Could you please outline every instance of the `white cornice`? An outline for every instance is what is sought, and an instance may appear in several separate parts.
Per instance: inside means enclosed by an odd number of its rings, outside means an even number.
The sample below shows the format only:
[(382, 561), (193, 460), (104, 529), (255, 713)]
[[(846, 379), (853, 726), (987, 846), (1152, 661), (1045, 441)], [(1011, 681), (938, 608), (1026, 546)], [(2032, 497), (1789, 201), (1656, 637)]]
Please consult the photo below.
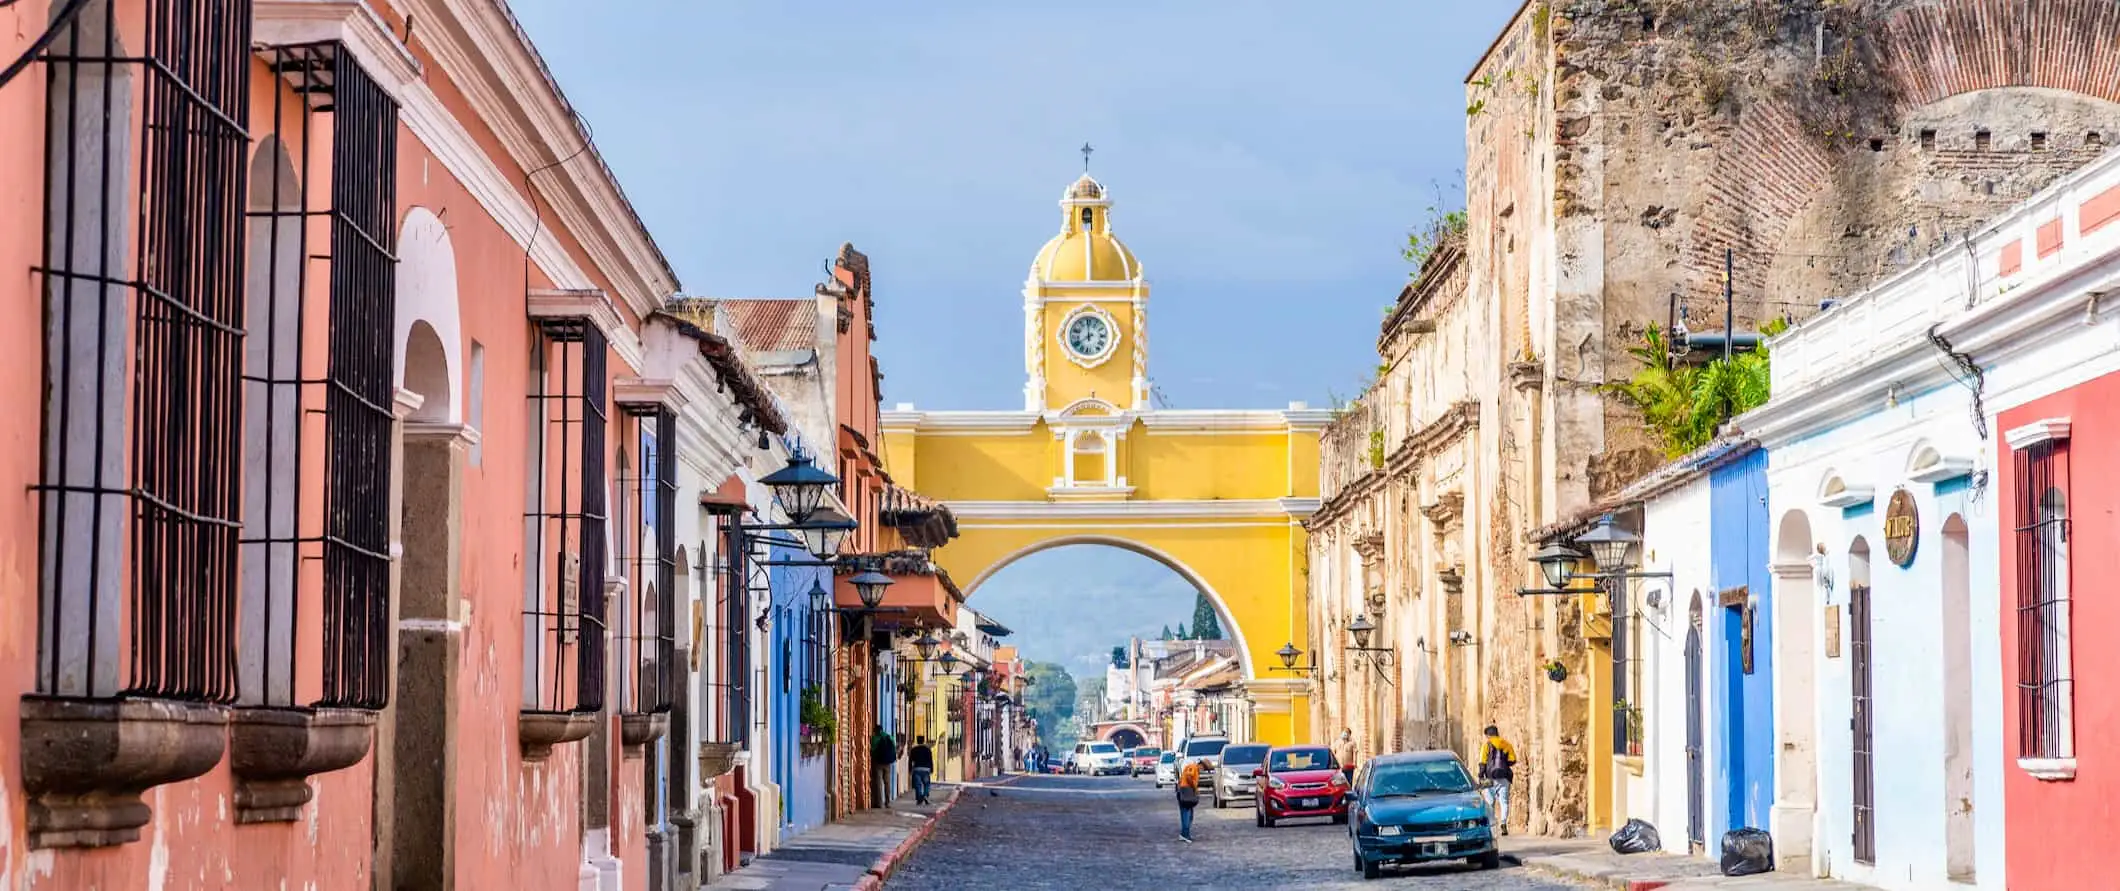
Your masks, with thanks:
[(628, 405), (657, 405), (678, 413), (683, 410), (688, 400), (673, 380), (651, 380), (639, 378), (621, 378), (614, 382), (612, 389), (612, 400), (615, 404)]
[(2072, 422), (2066, 417), (2044, 419), (2011, 429), (2005, 433), (2005, 439), (2012, 451), (2020, 451), (2042, 443), (2070, 439)]
[(886, 411), (881, 414), (880, 422), (887, 432), (921, 432), (954, 431), (969, 432), (1024, 431), (1031, 430), (1043, 416), (1038, 412), (998, 411)]
[(1040, 501), (950, 501), (945, 503), (959, 520), (1019, 519), (1023, 520), (1124, 519), (1286, 518), (1302, 510), (1315, 510), (1316, 499), (1291, 499), (1262, 499), (1052, 502)]
[(549, 201), (551, 209), (582, 246), (593, 263), (608, 276), (635, 315), (646, 316), (679, 288), (674, 275), (592, 144), (584, 152), (583, 136), (562, 96), (555, 92), (531, 48), (501, 4), (486, 0), (404, 0), (418, 23), (423, 44), (522, 170), (534, 170), (581, 152), (582, 156), (541, 173), (535, 186)]
[(407, 85), (418, 82), (424, 72), (419, 62), (364, 0), (256, 0), (253, 9), (253, 41), (258, 45), (275, 46), (335, 41), (342, 43), (386, 92), (403, 106)]

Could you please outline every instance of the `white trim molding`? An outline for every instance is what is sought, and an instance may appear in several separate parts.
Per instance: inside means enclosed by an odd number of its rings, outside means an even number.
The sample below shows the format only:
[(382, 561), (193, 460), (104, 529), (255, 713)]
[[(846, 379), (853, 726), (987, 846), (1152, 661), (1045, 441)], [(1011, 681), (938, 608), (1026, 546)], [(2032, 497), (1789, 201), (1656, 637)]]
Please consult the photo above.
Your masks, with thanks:
[(2077, 759), (2072, 757), (2064, 758), (2026, 758), (2022, 757), (2017, 760), (2017, 765), (2027, 773), (2039, 780), (2052, 782), (2061, 781), (2072, 781), (2076, 776)]
[(1974, 461), (1967, 457), (1943, 454), (1939, 448), (1924, 440), (1915, 446), (1910, 453), (1906, 473), (1909, 479), (1916, 482), (1933, 484), (1968, 475), (1974, 468)]
[(675, 412), (681, 412), (689, 400), (674, 380), (650, 380), (639, 378), (620, 378), (613, 383), (611, 397), (613, 404), (622, 405), (657, 405)]
[(1821, 482), (1817, 496), (1818, 503), (1824, 506), (1841, 509), (1852, 507), (1874, 501), (1875, 487), (1870, 485), (1850, 484), (1839, 471), (1829, 471)]
[(1314, 511), (1316, 499), (1291, 499), (1262, 499), (1050, 502), (1046, 501), (951, 501), (945, 503), (959, 520), (1140, 519), (1275, 518), (1284, 517), (1308, 505)]
[(2069, 440), (2071, 432), (2071, 420), (2065, 417), (2043, 419), (2005, 432), (2005, 439), (2012, 450), (2021, 450), (2046, 442)]
[(903, 409), (882, 412), (881, 425), (887, 433), (904, 433), (911, 432), (928, 433), (944, 431), (978, 433), (1026, 431), (1032, 429), (1043, 417), (1041, 412), (985, 411), (966, 410), (950, 411), (925, 411)]
[(253, 42), (262, 46), (277, 46), (334, 41), (344, 44), (359, 62), (400, 105), (405, 104), (407, 86), (421, 80), (424, 68), (365, 0), (256, 0), (253, 10)]

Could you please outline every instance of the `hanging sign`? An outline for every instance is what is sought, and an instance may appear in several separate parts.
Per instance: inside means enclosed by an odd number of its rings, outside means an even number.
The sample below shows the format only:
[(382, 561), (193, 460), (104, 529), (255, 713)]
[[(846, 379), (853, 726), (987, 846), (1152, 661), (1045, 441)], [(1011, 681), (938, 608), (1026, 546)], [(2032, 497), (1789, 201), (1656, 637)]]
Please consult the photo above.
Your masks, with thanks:
[(1919, 528), (1917, 509), (1914, 496), (1908, 489), (1898, 489), (1892, 494), (1884, 520), (1884, 531), (1887, 555), (1891, 562), (1903, 568), (1910, 566), (1914, 559), (1917, 547)]

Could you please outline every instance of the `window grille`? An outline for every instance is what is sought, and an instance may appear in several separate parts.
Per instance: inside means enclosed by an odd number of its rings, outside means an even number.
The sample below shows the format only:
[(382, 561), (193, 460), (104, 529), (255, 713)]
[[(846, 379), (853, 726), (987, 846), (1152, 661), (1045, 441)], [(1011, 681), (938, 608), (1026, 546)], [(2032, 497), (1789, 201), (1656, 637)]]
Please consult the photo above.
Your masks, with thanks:
[(543, 568), (533, 576), (525, 608), (525, 710), (547, 712), (596, 712), (603, 706), (605, 651), (606, 504), (607, 344), (604, 334), (584, 317), (541, 318), (534, 340), (542, 372), (532, 378), (531, 415), (542, 428), (534, 448), (532, 499), (526, 515), (531, 525), (532, 555)]
[(45, 319), (41, 469), (37, 486), (41, 531), (37, 692), (68, 697), (150, 696), (197, 702), (228, 702), (236, 696), (236, 615), (245, 208), (247, 171), (251, 1), (205, 0), (146, 4), (138, 51), (123, 46), (113, 0), (76, 5), (43, 52), (47, 81), (42, 275)]
[(641, 515), (634, 527), (635, 582), (626, 637), (632, 677), (629, 693), (624, 699), (626, 709), (633, 713), (658, 713), (670, 711), (675, 688), (676, 590), (676, 535), (675, 520), (677, 487), (676, 414), (661, 404), (626, 404), (624, 410), (637, 418), (640, 475), (626, 483), (640, 507)]
[(2066, 442), (2049, 439), (2016, 452), (2016, 525), (2015, 530), (2020, 758), (2067, 758), (2074, 757), (2071, 714), (2073, 693), (2071, 678), (2069, 520), (2068, 506), (2069, 452)]
[[(303, 567), (322, 557), (321, 639), (317, 706), (376, 709), (388, 702), (389, 524), (395, 299), (396, 104), (339, 43), (271, 47), (260, 54), (277, 75), (271, 137), (261, 141), (252, 184), (246, 369), (242, 626), (245, 630), (240, 697), (246, 703), (292, 707), (304, 670), (297, 662)], [(326, 349), (319, 378), (305, 353), (309, 221), (324, 220), (329, 254), (322, 257), (328, 288)], [(330, 114), (329, 207), (311, 208), (313, 115)], [(303, 465), (323, 460), (323, 508), (305, 534)], [(324, 419), (321, 444), (304, 427), (304, 417), (316, 413)], [(286, 150), (291, 144), (300, 158), (298, 170)]]
[(1632, 604), (1626, 579), (1608, 579), (1600, 581), (1612, 606), (1612, 632), (1610, 646), (1613, 665), (1613, 714), (1612, 719), (1613, 753), (1640, 758), (1643, 744), (1643, 714), (1640, 701), (1646, 691), (1642, 679), (1642, 659), (1640, 653), (1644, 646), (1641, 613)]
[(708, 638), (721, 654), (720, 667), (721, 709), (713, 725), (716, 730), (714, 741), (744, 744), (749, 742), (750, 691), (749, 578), (753, 573), (763, 571), (750, 556), (744, 545), (740, 525), (732, 515), (721, 518), (719, 532), (721, 539), (714, 566), (719, 592), (719, 634)]

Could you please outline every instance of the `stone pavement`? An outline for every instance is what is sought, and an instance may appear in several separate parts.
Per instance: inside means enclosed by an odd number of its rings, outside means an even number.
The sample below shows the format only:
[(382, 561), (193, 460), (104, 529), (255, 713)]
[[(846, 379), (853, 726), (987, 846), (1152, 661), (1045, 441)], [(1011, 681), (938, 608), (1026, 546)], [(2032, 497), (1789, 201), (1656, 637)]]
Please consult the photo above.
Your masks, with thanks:
[(1582, 884), (1508, 863), (1491, 872), (1458, 862), (1388, 870), (1383, 881), (1365, 880), (1353, 866), (1347, 827), (1323, 819), (1286, 822), (1274, 828), (1257, 827), (1249, 801), (1219, 810), (1204, 802), (1195, 812), (1194, 844), (1177, 838), (1178, 815), (1172, 790), (1156, 790), (1150, 778), (1037, 776), (997, 788), (968, 790), (926, 841), (888, 878), (884, 891), (1168, 891), (1172, 889), (1301, 889), (1305, 891), (1375, 891), (1382, 888), (1439, 891), (1576, 891)]
[(1515, 857), (1528, 868), (1625, 891), (1707, 891), (1711, 889), (1760, 889), (1764, 891), (1871, 891), (1871, 886), (1776, 872), (1744, 877), (1721, 876), (1718, 862), (1705, 857), (1687, 857), (1662, 853), (1619, 855), (1602, 839), (1561, 839), (1511, 836), (1502, 846), (1506, 856)]
[(873, 888), (897, 866), (897, 861), (923, 841), (937, 818), (947, 811), (964, 790), (983, 786), (936, 783), (928, 805), (915, 805), (908, 793), (888, 808), (868, 810), (784, 840), (779, 848), (753, 859), (748, 866), (725, 875), (704, 887), (716, 891), (823, 891), (827, 889)]

